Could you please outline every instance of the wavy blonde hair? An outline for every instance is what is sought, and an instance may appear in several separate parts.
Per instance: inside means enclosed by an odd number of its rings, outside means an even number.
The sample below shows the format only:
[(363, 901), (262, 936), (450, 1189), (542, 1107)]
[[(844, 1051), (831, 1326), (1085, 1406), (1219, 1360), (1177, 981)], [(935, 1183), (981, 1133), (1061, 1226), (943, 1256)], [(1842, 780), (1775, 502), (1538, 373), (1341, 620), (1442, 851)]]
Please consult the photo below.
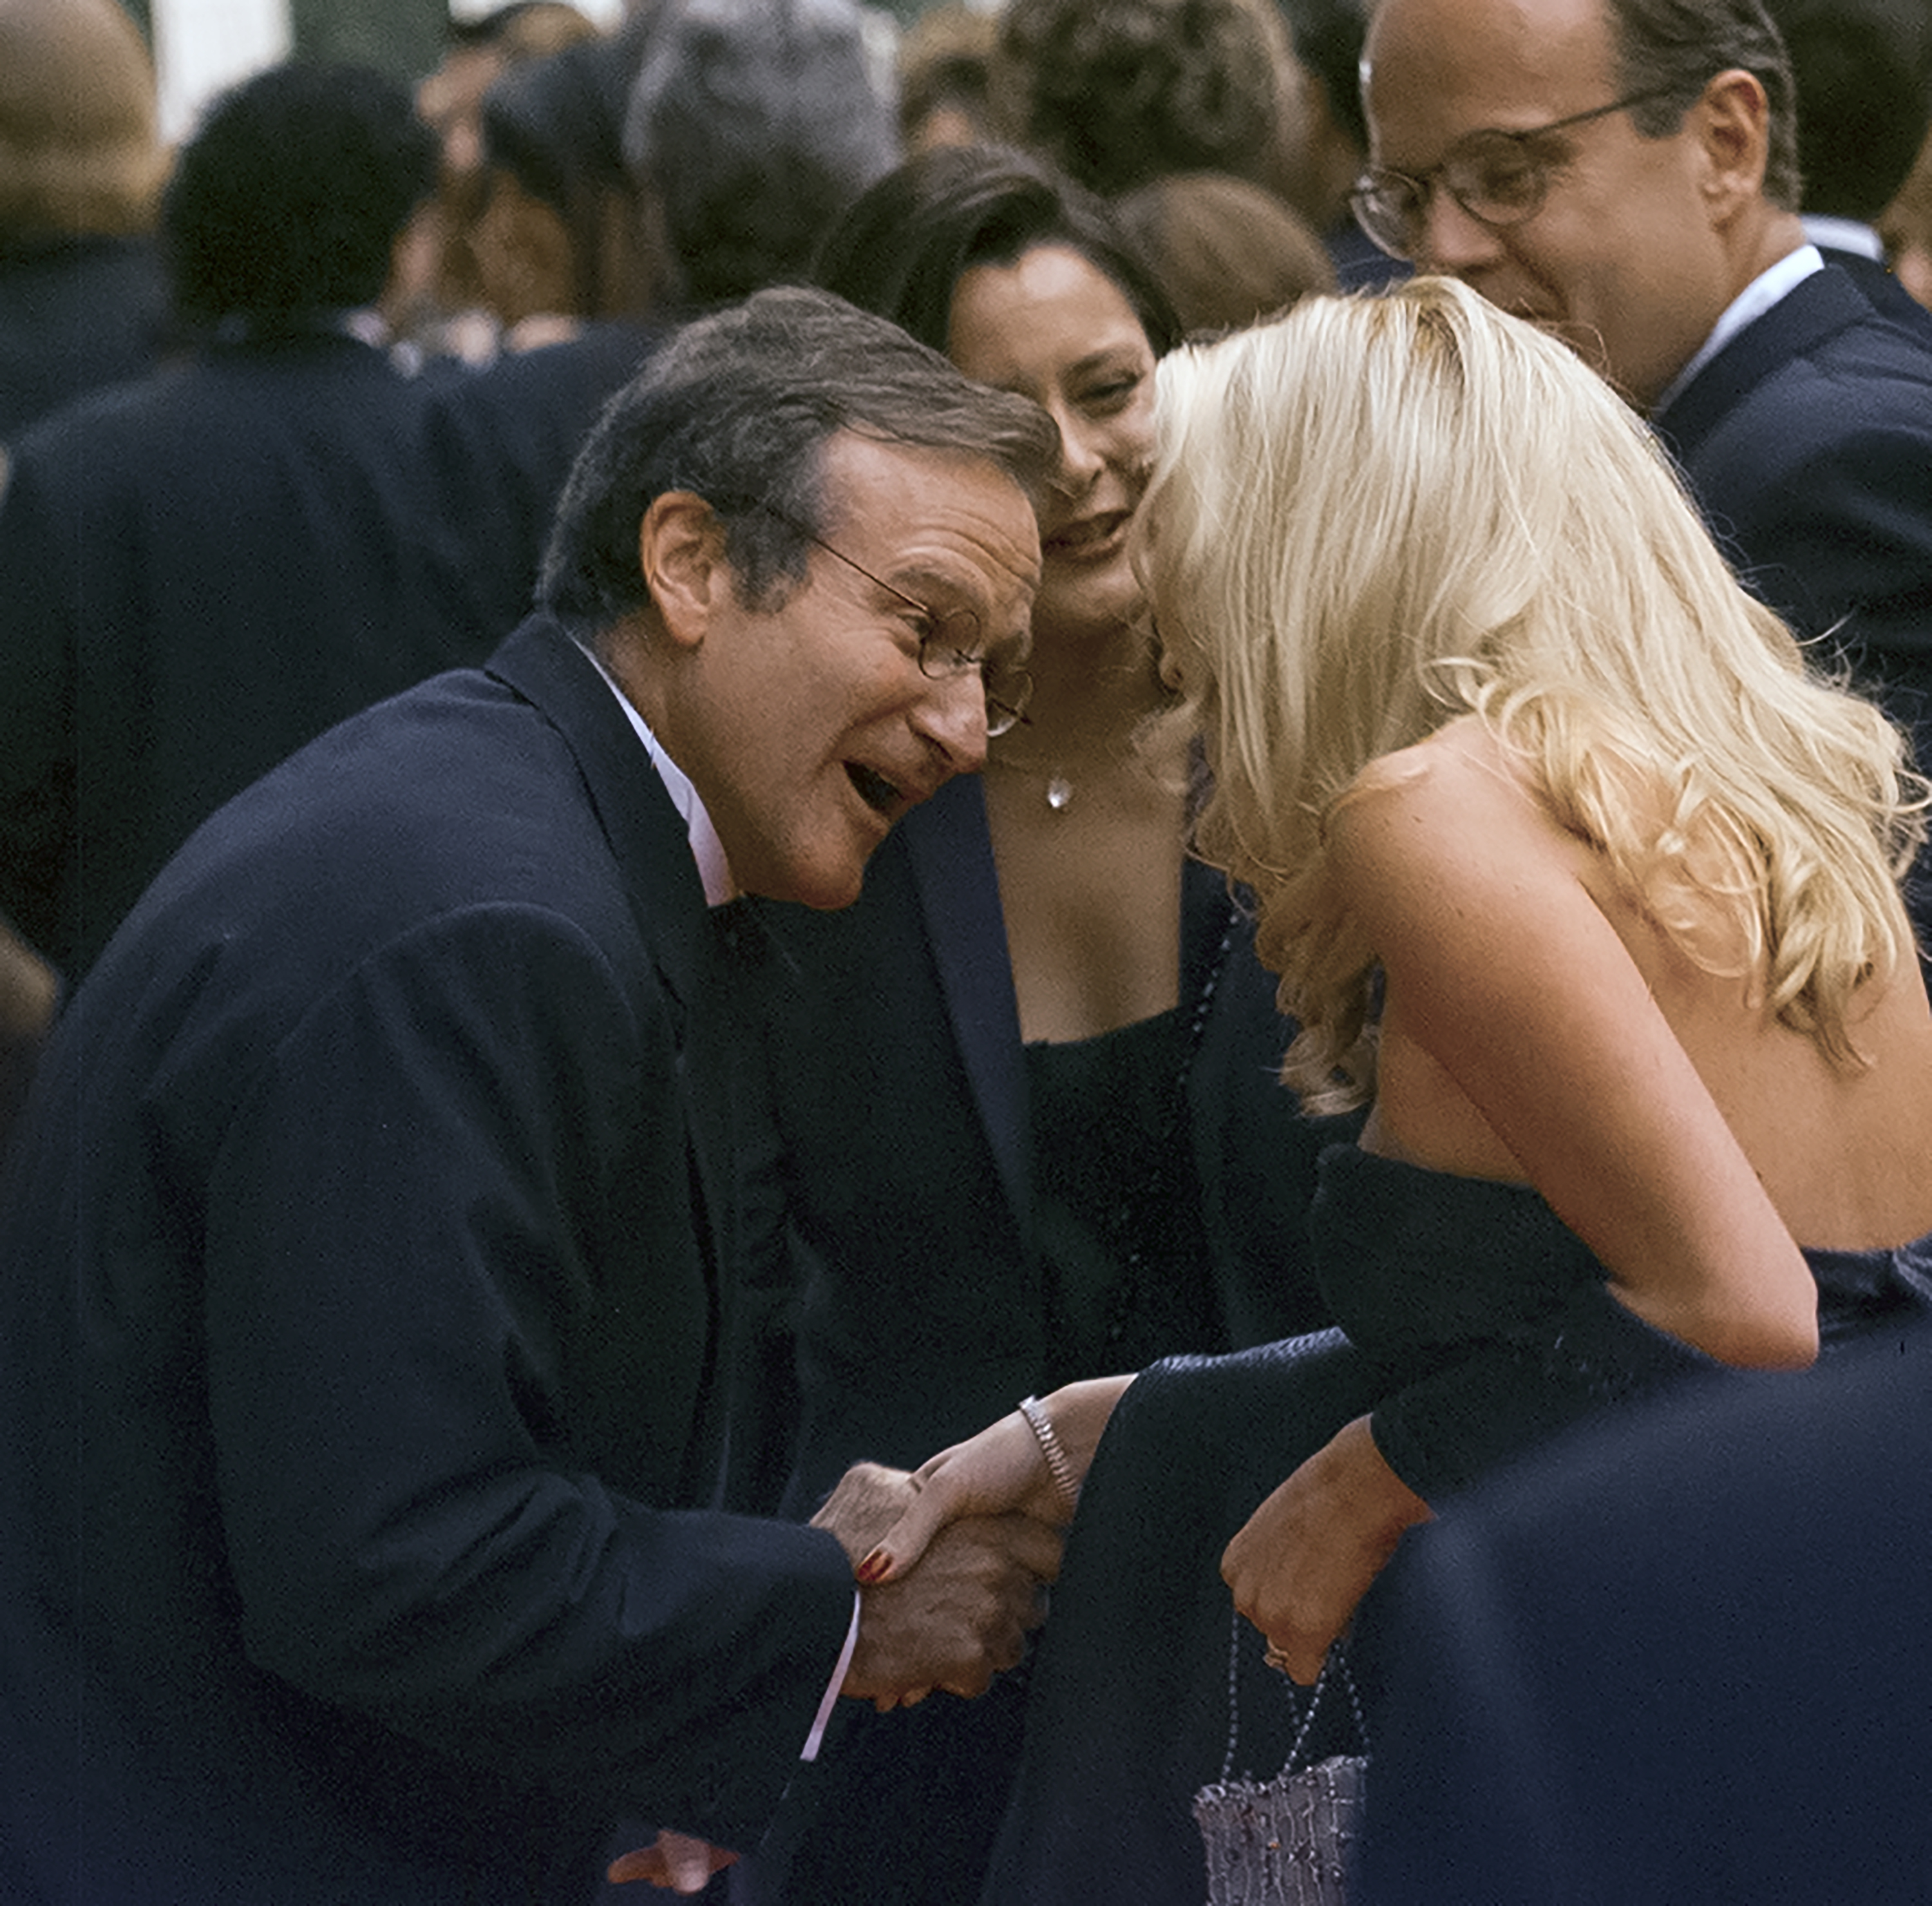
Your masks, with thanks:
[(1810, 669), (1789, 630), (1737, 584), (1650, 433), (1567, 348), (1450, 280), (1420, 278), (1381, 296), (1308, 299), (1283, 318), (1165, 358), (1158, 372), (1156, 467), (1144, 507), (1141, 560), (1162, 635), (1185, 659), (1190, 714), (1207, 739), (1217, 779), (1199, 828), (1199, 851), (1256, 893), (1261, 956), (1282, 977), (1281, 1006), (1302, 1025), (1283, 1070), (1312, 1110), (1341, 1109), (1372, 1094), (1375, 950), (1340, 900), (1324, 851), (1324, 818), (1368, 763), (1473, 713), (1520, 759), (1559, 821), (1598, 848), (1620, 881), (1706, 971), (1748, 976), (1774, 1013), (1842, 1066), (1861, 1064), (1848, 1030), (1854, 994), (1914, 952), (1898, 885), (1922, 835), (1926, 785), (1910, 770), (1901, 734), (1875, 707)]

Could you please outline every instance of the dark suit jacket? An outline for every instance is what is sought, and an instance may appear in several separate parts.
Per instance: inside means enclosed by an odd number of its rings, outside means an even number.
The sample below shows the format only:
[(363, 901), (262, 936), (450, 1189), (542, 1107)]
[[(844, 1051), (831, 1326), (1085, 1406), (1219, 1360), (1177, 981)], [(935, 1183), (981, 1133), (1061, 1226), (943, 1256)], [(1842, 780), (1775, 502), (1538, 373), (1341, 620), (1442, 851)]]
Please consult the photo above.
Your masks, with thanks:
[(166, 344), (170, 322), (168, 290), (157, 248), (146, 236), (89, 236), (0, 252), (0, 441), (10, 440), (38, 419), (100, 386), (141, 376), (152, 368)]
[[(789, 1507), (806, 1513), (853, 1459), (915, 1463), (1011, 1409), (1022, 1395), (1079, 1374), (1055, 1367), (1034, 1225), (1024, 1057), (980, 783), (963, 778), (908, 816), (872, 860), (860, 901), (836, 914), (770, 906), (761, 911), (776, 945), (766, 1002), (770, 1101), (776, 1109), (794, 1256), (778, 1276), (796, 1298), (801, 1416)], [(1255, 962), (1249, 926), (1234, 918), (1219, 874), (1191, 869), (1192, 905), (1226, 941), (1208, 963), (1212, 998), (1186, 1085), (1187, 1120), (1220, 1304), (1216, 1342), (1168, 1347), (1216, 1350), (1309, 1330), (1327, 1319), (1306, 1258), (1306, 1218), (1319, 1147), (1354, 1130), (1346, 1121), (1304, 1121), (1276, 1072), (1292, 1031), (1274, 1010), (1275, 980)]]
[(465, 543), (488, 533), (480, 517), (444, 505), (428, 462), (419, 386), (398, 375), (382, 354), (348, 337), (324, 332), (274, 345), (224, 347), (66, 408), (20, 439), (0, 502), (0, 906), (43, 953), (76, 980), (167, 856), (221, 803), (335, 721), (442, 668), (480, 658), (522, 614), (485, 623), (469, 589)]
[[(1654, 422), (1683, 470), (1711, 530), (1749, 587), (1832, 659), (1840, 657), (1912, 734), (1920, 771), (1932, 773), (1932, 325), (1893, 320), (1855, 276), (1835, 263), (1808, 278), (1724, 347)], [(1928, 845), (1907, 887), (1928, 982), (1932, 983), (1932, 845)]]
[(591, 325), (567, 341), (503, 356), (472, 374), (435, 375), (426, 398), (426, 429), (438, 494), (454, 523), (466, 529), (464, 585), (470, 609), (486, 628), (511, 628), (529, 612), (554, 512), (579, 448), (608, 398), (637, 372), (652, 350), (656, 333), (640, 325), (613, 320)]
[(1882, 691), (1898, 717), (1918, 729), (1921, 761), (1932, 766), (1932, 337), (1889, 321), (1840, 268), (1814, 274), (1730, 342), (1654, 421), (1684, 471), (1712, 533), (1753, 591), (1787, 617), (1802, 636), (1825, 638)]
[(1932, 1461), (1932, 1343), (1922, 1334), (1855, 1352), (1801, 1382), (1772, 1376), (1712, 1386), (1560, 1448), (1464, 1499), (1442, 1523), (1411, 1532), (1379, 1589), (1388, 1692), (1373, 1743), (1363, 1906), (1629, 1906), (1635, 1901), (1759, 1906), (1822, 1900), (1894, 1906), (1924, 1901), (1932, 1870), (1932, 1658), (1922, 1616), (1932, 1544), (1924, 1490)]
[(1882, 261), (1862, 252), (1819, 243), (1817, 248), (1825, 263), (1840, 267), (1866, 294), (1881, 314), (1912, 329), (1924, 329), (1922, 334), (1932, 341), (1932, 311), (1918, 302), (1902, 284), (1893, 271)]
[(682, 824), (612, 693), (554, 626), (533, 620), (482, 671), (446, 674), (333, 731), (218, 814), (156, 881), (69, 1008), (43, 1067), (0, 1200), (0, 1895), (68, 1903), (562, 1901), (590, 1892), (603, 1835), (618, 1813), (746, 1845), (790, 1778), (851, 1616), (850, 1568), (829, 1535), (708, 1511), (722, 1439), (718, 1345), (730, 1319), (720, 1262), (734, 1247), (728, 983)]

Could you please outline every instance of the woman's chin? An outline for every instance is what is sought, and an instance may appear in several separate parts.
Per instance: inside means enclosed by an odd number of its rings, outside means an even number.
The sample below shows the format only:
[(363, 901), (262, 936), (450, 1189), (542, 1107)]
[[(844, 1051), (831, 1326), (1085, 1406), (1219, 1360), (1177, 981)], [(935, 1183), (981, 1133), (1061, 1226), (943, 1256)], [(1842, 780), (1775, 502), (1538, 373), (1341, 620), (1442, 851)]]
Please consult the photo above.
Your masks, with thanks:
[(1041, 587), (1036, 599), (1032, 619), (1036, 639), (1051, 640), (1056, 633), (1090, 633), (1114, 630), (1143, 619), (1143, 594), (1129, 564), (1124, 557), (1103, 568), (1093, 569), (1049, 559), (1043, 566)]

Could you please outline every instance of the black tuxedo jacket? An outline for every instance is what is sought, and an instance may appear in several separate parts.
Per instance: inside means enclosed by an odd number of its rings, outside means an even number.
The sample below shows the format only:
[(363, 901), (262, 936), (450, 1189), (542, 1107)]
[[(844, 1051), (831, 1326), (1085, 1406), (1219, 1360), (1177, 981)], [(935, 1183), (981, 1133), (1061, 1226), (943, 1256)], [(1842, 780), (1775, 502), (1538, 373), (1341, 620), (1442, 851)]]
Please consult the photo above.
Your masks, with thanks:
[(563, 1901), (589, 1893), (604, 1835), (617, 1814), (748, 1845), (792, 1774), (852, 1613), (850, 1568), (829, 1535), (715, 1511), (734, 1217), (729, 984), (681, 823), (614, 696), (573, 643), (533, 620), (482, 670), (445, 674), (334, 729), (220, 811), (163, 872), (79, 991), (43, 1065), (0, 1202), (0, 1509), (1, 1895), (62, 1902)]

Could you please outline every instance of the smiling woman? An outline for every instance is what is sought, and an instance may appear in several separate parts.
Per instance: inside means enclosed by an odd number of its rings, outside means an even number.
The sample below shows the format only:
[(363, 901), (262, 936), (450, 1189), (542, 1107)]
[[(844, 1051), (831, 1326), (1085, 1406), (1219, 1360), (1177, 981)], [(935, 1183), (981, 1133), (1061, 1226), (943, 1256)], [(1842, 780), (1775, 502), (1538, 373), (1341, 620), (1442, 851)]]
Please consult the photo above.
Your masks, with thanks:
[[(786, 1154), (791, 1256), (766, 1295), (777, 1325), (743, 1393), (770, 1408), (734, 1430), (743, 1501), (808, 1514), (853, 1457), (913, 1463), (1034, 1390), (1175, 1352), (1226, 1349), (1313, 1325), (1324, 1313), (1302, 1266), (1304, 1219), (1322, 1127), (1301, 1121), (1273, 1076), (1289, 1036), (1224, 883), (1188, 858), (1190, 750), (1174, 729), (1127, 546), (1147, 476), (1154, 366), (1179, 333), (1166, 299), (1104, 208), (1030, 159), (986, 149), (928, 152), (878, 183), (834, 230), (819, 261), (822, 282), (940, 349), (974, 380), (1030, 399), (1052, 420), (1059, 455), (1040, 507), (1041, 581), (1031, 616), (1024, 714), (986, 743), (986, 776), (956, 782), (902, 822), (873, 861), (856, 905), (836, 916), (766, 909), (778, 959), (766, 1033), (771, 1093)], [(1027, 1688), (1023, 1670), (981, 1700), (850, 1717), (838, 1748), (738, 1878), (748, 1898), (790, 1903), (850, 1896), (858, 1874), (871, 1906), (975, 1901), (1017, 1746)], [(902, 499), (882, 495), (826, 533), (832, 554), (824, 583), (879, 611), (900, 593), (945, 611), (927, 574), (891, 563)]]

